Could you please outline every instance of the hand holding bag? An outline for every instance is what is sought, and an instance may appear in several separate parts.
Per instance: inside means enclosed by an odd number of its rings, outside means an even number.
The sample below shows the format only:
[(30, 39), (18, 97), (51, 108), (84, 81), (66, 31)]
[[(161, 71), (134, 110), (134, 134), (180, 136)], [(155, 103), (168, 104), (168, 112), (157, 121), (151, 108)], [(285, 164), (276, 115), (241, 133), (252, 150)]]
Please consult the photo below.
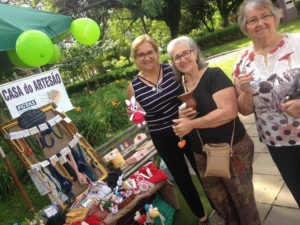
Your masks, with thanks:
[(207, 143), (204, 145), (198, 130), (196, 130), (203, 147), (203, 151), (206, 152), (207, 163), (206, 168), (204, 175), (206, 177), (212, 176), (217, 177), (221, 177), (230, 179), (231, 178), (230, 165), (230, 158), (232, 155), (232, 148), (234, 135), (235, 125), (235, 119), (234, 122), (234, 126), (232, 134), (230, 146), (228, 143)]

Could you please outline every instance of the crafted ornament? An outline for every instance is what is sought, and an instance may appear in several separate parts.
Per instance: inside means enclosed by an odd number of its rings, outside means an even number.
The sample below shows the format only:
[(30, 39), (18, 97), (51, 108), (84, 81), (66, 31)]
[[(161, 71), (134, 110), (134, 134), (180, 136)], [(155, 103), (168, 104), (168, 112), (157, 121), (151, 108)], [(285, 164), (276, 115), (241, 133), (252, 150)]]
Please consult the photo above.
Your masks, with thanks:
[(126, 99), (125, 102), (129, 109), (131, 113), (129, 120), (132, 121), (140, 128), (145, 125), (146, 125), (145, 117), (146, 113), (144, 111), (140, 110), (138, 110), (138, 106), (137, 106), (135, 97), (133, 95), (130, 100)]

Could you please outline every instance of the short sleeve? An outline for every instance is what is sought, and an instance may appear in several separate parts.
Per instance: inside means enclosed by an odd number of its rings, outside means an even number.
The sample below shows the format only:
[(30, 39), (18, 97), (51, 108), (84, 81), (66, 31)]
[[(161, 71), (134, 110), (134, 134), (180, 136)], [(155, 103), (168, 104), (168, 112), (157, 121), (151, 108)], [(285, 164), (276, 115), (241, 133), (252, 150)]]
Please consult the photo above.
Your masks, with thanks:
[(233, 87), (233, 83), (232, 82), (229, 78), (220, 68), (216, 67), (214, 68), (210, 68), (211, 72), (210, 77), (209, 87), (211, 94), (215, 93), (219, 91), (228, 87)]

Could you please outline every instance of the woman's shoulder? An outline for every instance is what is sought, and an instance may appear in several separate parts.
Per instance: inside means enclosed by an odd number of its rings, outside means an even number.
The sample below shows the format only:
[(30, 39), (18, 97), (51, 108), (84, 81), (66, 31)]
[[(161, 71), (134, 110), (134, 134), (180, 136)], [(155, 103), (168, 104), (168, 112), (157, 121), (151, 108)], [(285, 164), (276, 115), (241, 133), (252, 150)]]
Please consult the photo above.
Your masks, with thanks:
[(162, 68), (165, 69), (172, 69), (172, 65), (168, 63), (161, 63)]
[(225, 74), (223, 70), (219, 67), (207, 67), (206, 71), (205, 72), (211, 75), (216, 75)]
[(299, 42), (300, 40), (300, 33), (298, 32), (296, 33), (286, 33), (285, 36), (286, 38), (292, 41), (296, 41)]

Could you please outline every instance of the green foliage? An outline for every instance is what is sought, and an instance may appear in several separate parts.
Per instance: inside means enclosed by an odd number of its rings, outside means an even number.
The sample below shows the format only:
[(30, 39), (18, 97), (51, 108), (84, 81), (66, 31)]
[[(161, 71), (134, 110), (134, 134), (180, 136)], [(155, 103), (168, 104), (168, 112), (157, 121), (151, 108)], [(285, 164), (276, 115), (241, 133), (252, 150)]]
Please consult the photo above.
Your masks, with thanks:
[(190, 35), (196, 42), (200, 47), (203, 50), (207, 49), (226, 43), (243, 38), (245, 36), (244, 35), (240, 30), (237, 24), (236, 24), (223, 28), (216, 30), (212, 33), (207, 33), (200, 35), (196, 35), (198, 34), (194, 33)]
[[(13, 167), (14, 171), (21, 182), (28, 180), (28, 175), (24, 167), (20, 162), (20, 160), (11, 149), (8, 145), (6, 141), (4, 139), (0, 138), (0, 145), (5, 153), (9, 164)], [(10, 192), (15, 190), (16, 188), (15, 184), (13, 181), (12, 177), (7, 168), (3, 160), (0, 160), (0, 200), (4, 199), (7, 195)]]
[[(0, 210), (1, 224), (6, 225), (12, 224), (16, 222), (20, 224), (23, 220), (24, 221), (26, 217), (29, 220), (33, 218), (35, 216), (30, 212), (29, 208), (24, 199), (19, 191), (14, 191), (16, 192), (11, 192), (8, 194), (10, 195), (3, 199), (1, 199)], [(51, 204), (48, 198), (44, 196), (41, 196), (36, 189), (36, 187), (31, 183), (23, 183), (23, 186), (30, 200), (36, 211), (38, 211), (47, 205)]]
[(118, 131), (127, 127), (130, 125), (129, 121), (127, 117), (125, 101), (127, 97), (126, 89), (128, 85), (128, 81), (124, 80), (118, 80), (96, 90), (95, 92), (91, 91), (86, 91), (71, 96), (72, 103), (76, 108), (76, 110), (70, 111), (68, 114), (81, 133), (93, 147), (99, 146), (107, 140)]

